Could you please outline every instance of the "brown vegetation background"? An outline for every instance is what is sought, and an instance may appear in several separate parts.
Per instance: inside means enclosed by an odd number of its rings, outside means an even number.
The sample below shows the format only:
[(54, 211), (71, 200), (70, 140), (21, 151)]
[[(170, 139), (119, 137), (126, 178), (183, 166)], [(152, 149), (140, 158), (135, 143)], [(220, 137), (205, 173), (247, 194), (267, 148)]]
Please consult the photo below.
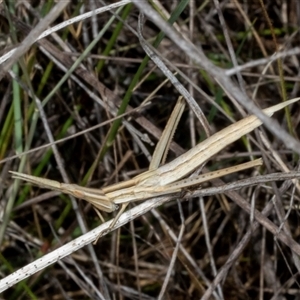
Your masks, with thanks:
[[(22, 172), (61, 181), (60, 163), (72, 182), (97, 188), (126, 180), (147, 170), (154, 148), (180, 94), (151, 59), (141, 68), (145, 54), (137, 34), (139, 14), (142, 8), (128, 3), (114, 21), (105, 28), (116, 9), (99, 14), (73, 24), (33, 44), (10, 69), (15, 73), (15, 79), (0, 66), (0, 129), (1, 191), (1, 279), (83, 234), (81, 222), (89, 231), (102, 223), (90, 204), (78, 200), (76, 208), (68, 196), (20, 183), (17, 188), (8, 171), (22, 168)], [(2, 295), (3, 299), (256, 299), (299, 299), (299, 259), (289, 246), (281, 242), (252, 216), (236, 204), (233, 196), (222, 194), (201, 198), (183, 199), (185, 194), (175, 196), (167, 203), (101, 238), (97, 244), (85, 247), (6, 290)], [(161, 0), (151, 4), (166, 20), (183, 6), (182, 12), (175, 18), (174, 29), (200, 49), (213, 65), (227, 71), (226, 79), (261, 109), (299, 96), (299, 36), (300, 4), (297, 0), (165, 1)], [(189, 54), (181, 50), (168, 36), (164, 36), (157, 48), (157, 53), (195, 100), (205, 116), (213, 134), (249, 114), (229, 90), (225, 90), (213, 74), (198, 65)], [(299, 156), (280, 138), (261, 126), (270, 144), (268, 149), (256, 132), (232, 144), (210, 160), (206, 166), (211, 170), (220, 169), (263, 156), (265, 166), (221, 178), (225, 183), (256, 176), (289, 170), (297, 170)], [(268, 218), (283, 234), (298, 243), (299, 239), (299, 193), (291, 183), (281, 181), (253, 186), (236, 191), (237, 195), (261, 212), (276, 197), (277, 204), (270, 209)], [(0, 52), (1, 56), (20, 43), (37, 24), (57, 4), (53, 1), (2, 1), (0, 17)], [(167, 159), (171, 160), (205, 139), (205, 131), (191, 108), (187, 105), (174, 136)], [(71, 1), (50, 26), (61, 23), (84, 13), (118, 1), (92, 1)], [(296, 104), (274, 116), (280, 126), (297, 139), (300, 108)], [(59, 154), (59, 162), (49, 144), (50, 140), (31, 94), (44, 101), (53, 90), (54, 92), (43, 108)], [(80, 66), (58, 87), (58, 83), (76, 60), (89, 46), (100, 31), (105, 29), (104, 34), (83, 60)], [(159, 27), (146, 17), (142, 35), (151, 45), (160, 31)], [(117, 109), (127, 101), (134, 111), (127, 110), (119, 125), (114, 122)], [(103, 213), (104, 220), (110, 220), (114, 215)], [(22, 162), (20, 154), (31, 149)], [(274, 59), (275, 53), (280, 53), (280, 60)], [(84, 131), (101, 124), (91, 131)], [(201, 187), (212, 186), (212, 182)]]

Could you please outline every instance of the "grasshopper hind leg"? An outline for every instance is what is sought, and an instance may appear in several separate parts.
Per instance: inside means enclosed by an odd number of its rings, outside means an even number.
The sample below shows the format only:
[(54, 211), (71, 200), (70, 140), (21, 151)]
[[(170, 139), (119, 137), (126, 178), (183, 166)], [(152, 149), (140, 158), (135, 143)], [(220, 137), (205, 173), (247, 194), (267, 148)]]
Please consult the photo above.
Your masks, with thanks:
[[(127, 207), (129, 203), (126, 203), (122, 204), (120, 209), (117, 214), (113, 219), (111, 223), (108, 228), (103, 231), (103, 232), (98, 235), (93, 243), (94, 245), (97, 244), (98, 240), (104, 235), (111, 231), (116, 224), (118, 220)], [(103, 220), (103, 218), (100, 212), (96, 210), (97, 213), (100, 219)]]

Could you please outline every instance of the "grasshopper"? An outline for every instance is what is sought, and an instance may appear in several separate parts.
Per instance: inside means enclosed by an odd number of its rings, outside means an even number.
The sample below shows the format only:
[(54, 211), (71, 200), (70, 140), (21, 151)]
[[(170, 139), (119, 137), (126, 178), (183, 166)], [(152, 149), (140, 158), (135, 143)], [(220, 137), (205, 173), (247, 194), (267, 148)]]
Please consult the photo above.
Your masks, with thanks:
[[(249, 168), (262, 165), (262, 158), (232, 167), (200, 175), (193, 178), (189, 178), (183, 179), (194, 170), (220, 151), (228, 145), (250, 132), (263, 123), (256, 116), (252, 115), (245, 118), (237, 122), (214, 134), (182, 155), (170, 162), (159, 167), (145, 172), (129, 180), (99, 189), (83, 187), (75, 184), (67, 184), (52, 180), (29, 175), (12, 171), (10, 171), (15, 179), (20, 179), (43, 188), (59, 191), (87, 201), (100, 211), (111, 212), (116, 211), (121, 204), (121, 209), (113, 220), (108, 229), (112, 229), (120, 216), (124, 211), (130, 202), (139, 201), (158, 196), (180, 192), (189, 187), (194, 186), (206, 181)], [(262, 111), (270, 117), (277, 111), (299, 100), (300, 98), (296, 98), (268, 108)]]

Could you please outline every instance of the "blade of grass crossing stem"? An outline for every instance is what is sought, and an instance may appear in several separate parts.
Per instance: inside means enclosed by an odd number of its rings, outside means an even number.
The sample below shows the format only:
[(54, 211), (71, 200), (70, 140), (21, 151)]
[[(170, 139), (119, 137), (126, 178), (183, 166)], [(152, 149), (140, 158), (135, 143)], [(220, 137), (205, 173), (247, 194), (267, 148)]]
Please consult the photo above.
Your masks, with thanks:
[(68, 80), (70, 76), (73, 72), (80, 64), (86, 57), (90, 52), (93, 47), (99, 42), (100, 38), (102, 38), (104, 34), (111, 25), (115, 19), (115, 15), (119, 14), (123, 7), (119, 7), (113, 16), (107, 21), (105, 25), (102, 29), (97, 36), (84, 51), (76, 60), (72, 66), (68, 70), (62, 78), (53, 89), (47, 96), (43, 101), (42, 103), (43, 107), (52, 97), (62, 85), (66, 80)]
[[(20, 297), (20, 293), (22, 293), (24, 298), (24, 291), (26, 292), (30, 299), (38, 299), (26, 283), (29, 279), (29, 278), (26, 279), (18, 283), (17, 286), (14, 287), (14, 291), (10, 296), (10, 297), (6, 299), (19, 299)], [(7, 273), (13, 273), (15, 269), (14, 268), (5, 258), (0, 251), (0, 259), (2, 270), (5, 274), (5, 267), (10, 271)]]
[[(108, 56), (119, 35), (126, 19), (128, 16), (131, 10), (133, 5), (131, 4), (127, 4), (129, 5), (126, 5), (123, 12), (121, 16), (121, 19), (124, 21), (119, 21), (116, 27), (103, 52), (102, 53), (103, 56)], [(99, 74), (104, 66), (105, 62), (106, 62), (105, 59), (100, 59), (97, 64), (96, 68), (96, 73)]]

